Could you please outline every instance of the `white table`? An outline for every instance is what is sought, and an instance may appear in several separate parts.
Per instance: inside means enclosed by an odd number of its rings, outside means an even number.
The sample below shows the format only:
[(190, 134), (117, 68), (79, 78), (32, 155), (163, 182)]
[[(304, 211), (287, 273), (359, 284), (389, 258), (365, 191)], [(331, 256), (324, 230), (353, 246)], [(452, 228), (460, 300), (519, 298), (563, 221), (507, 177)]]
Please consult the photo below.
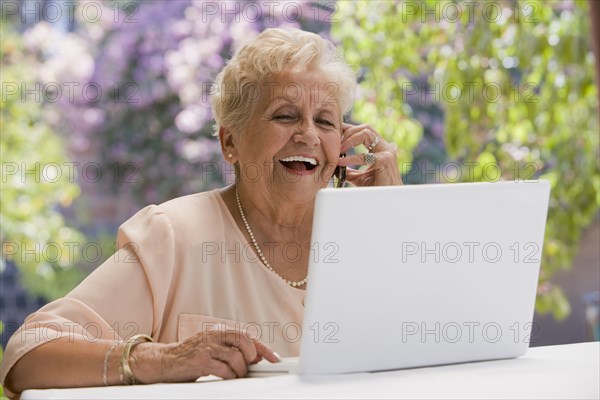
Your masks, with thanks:
[(311, 377), (301, 377), (295, 375), (180, 384), (160, 384), (136, 386), (104, 387), (69, 389), (30, 390), (23, 392), (22, 399), (156, 399), (176, 398), (180, 399), (201, 398), (461, 398), (557, 398), (598, 399), (600, 395), (600, 341), (567, 345), (531, 348), (525, 356), (515, 359), (383, 372)]

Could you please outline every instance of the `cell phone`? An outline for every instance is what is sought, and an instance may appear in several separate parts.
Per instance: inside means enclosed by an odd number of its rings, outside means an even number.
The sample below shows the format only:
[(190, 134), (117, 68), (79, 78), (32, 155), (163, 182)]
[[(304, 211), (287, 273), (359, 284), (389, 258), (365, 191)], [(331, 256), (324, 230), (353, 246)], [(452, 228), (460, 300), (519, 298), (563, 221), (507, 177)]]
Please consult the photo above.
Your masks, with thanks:
[[(343, 167), (337, 166), (334, 172), (334, 176), (337, 178), (337, 182), (335, 186), (335, 188), (340, 188), (344, 187), (346, 178), (346, 168), (344, 165)], [(347, 155), (344, 153), (340, 155), (340, 157), (344, 157)]]

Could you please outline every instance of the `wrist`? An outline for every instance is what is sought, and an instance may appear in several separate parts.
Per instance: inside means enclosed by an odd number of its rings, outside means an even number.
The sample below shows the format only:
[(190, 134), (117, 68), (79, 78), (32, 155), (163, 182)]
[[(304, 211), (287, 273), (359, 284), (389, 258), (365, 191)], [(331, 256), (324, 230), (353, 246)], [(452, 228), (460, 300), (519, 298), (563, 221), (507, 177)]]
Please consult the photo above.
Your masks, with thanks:
[(130, 366), (136, 382), (146, 384), (162, 382), (164, 381), (160, 355), (161, 349), (165, 345), (158, 343), (143, 342), (137, 345), (131, 350), (129, 361)]

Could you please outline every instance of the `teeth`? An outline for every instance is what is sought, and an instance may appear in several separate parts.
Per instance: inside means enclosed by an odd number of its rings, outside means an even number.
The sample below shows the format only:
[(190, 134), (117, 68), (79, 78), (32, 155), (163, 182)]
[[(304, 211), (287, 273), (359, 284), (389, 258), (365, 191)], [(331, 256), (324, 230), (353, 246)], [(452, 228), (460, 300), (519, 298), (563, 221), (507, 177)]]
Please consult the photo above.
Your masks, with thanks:
[(316, 159), (302, 156), (290, 156), (282, 159), (279, 161), (288, 162), (295, 161), (306, 162), (310, 163), (310, 164), (315, 166), (318, 164), (317, 163)]

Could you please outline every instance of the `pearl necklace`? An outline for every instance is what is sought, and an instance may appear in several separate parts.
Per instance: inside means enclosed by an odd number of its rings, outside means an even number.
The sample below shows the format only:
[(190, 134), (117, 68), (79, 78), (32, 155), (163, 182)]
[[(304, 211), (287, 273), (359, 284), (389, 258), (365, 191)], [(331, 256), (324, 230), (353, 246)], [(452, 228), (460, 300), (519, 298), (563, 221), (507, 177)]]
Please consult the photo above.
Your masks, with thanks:
[(256, 250), (259, 257), (264, 265), (276, 275), (283, 280), (289, 285), (293, 287), (298, 287), (304, 285), (307, 281), (307, 277), (299, 281), (291, 281), (284, 278), (276, 272), (273, 269), (267, 260), (259, 246), (250, 227), (243, 210), (241, 204), (237, 188), (236, 186), (236, 199), (239, 211), (243, 222), (251, 240), (253, 245)]

